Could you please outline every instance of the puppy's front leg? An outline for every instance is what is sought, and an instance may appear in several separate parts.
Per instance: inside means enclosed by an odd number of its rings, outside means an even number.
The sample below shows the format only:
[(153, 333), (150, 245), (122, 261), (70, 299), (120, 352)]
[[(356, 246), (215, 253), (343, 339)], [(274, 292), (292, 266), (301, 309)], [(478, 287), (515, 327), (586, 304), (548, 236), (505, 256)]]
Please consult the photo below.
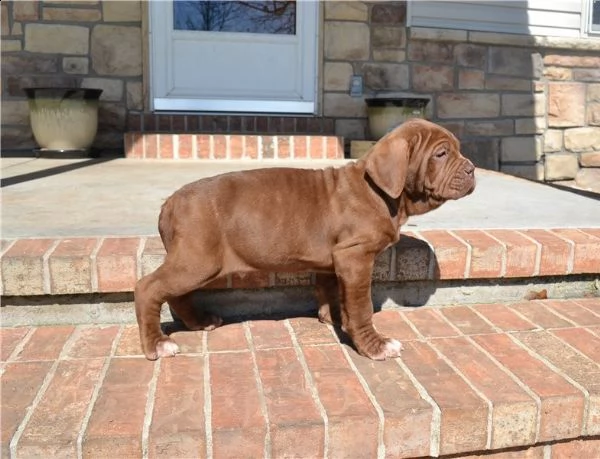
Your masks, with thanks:
[(399, 357), (402, 346), (400, 342), (380, 335), (375, 329), (372, 322), (373, 308), (371, 296), (371, 279), (376, 253), (371, 253), (359, 245), (341, 249), (333, 253), (335, 271), (340, 285), (342, 326), (352, 340), (357, 350), (360, 354), (375, 360)]

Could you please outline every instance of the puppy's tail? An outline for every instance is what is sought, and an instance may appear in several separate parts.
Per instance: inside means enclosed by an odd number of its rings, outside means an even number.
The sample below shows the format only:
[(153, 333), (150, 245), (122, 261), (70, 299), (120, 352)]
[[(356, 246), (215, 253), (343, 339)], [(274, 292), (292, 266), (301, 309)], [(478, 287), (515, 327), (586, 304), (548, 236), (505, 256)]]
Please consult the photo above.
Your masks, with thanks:
[(158, 222), (158, 228), (161, 239), (166, 250), (168, 252), (172, 242), (173, 238), (173, 225), (171, 224), (172, 220), (173, 208), (173, 200), (171, 196), (162, 204)]

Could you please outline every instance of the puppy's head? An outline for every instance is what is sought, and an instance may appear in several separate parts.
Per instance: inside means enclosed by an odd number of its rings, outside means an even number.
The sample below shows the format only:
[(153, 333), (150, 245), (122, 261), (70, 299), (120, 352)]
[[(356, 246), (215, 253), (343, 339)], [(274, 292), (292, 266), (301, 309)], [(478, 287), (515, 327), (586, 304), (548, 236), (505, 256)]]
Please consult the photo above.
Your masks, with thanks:
[(366, 172), (376, 185), (392, 198), (397, 198), (404, 192), (410, 201), (431, 202), (431, 208), (437, 207), (447, 200), (460, 198), (472, 192), (475, 186), (474, 165), (460, 153), (460, 145), (458, 140), (452, 133), (438, 125), (422, 119), (413, 119), (404, 123), (389, 133), (376, 144), (365, 157)]

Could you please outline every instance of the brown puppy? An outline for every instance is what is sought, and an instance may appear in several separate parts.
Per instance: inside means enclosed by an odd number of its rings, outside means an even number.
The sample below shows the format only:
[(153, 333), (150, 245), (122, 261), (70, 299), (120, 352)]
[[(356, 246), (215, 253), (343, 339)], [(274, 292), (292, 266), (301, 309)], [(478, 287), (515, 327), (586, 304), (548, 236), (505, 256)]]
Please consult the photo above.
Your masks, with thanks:
[(424, 120), (410, 120), (386, 135), (362, 159), (339, 168), (312, 170), (285, 168), (271, 168), (224, 174), (188, 184), (176, 192), (164, 203), (159, 219), (159, 231), (167, 252), (164, 264), (138, 282), (135, 291), (135, 307), (144, 354), (150, 360), (175, 355), (179, 347), (160, 330), (160, 309), (165, 300), (190, 330), (213, 329), (221, 324), (221, 319), (212, 315), (194, 313), (189, 295), (209, 282), (234, 272), (267, 271), (317, 271), (317, 293), (320, 320), (328, 322), (339, 322), (350, 337), (359, 353), (373, 359), (398, 357), (402, 346), (398, 341), (380, 335), (372, 325), (371, 278), (375, 257), (399, 239), (401, 225), (412, 215), (418, 215), (439, 207), (447, 200), (460, 198), (472, 192), (475, 185), (473, 164), (461, 155), (457, 138), (444, 128)]

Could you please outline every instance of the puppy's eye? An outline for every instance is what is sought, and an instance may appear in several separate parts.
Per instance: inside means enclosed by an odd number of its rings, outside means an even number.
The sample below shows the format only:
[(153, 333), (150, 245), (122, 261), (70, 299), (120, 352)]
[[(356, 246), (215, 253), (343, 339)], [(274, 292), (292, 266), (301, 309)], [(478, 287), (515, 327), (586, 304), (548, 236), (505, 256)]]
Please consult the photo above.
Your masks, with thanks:
[(441, 150), (437, 152), (436, 151), (435, 156), (437, 158), (443, 158), (447, 155), (447, 151), (445, 150)]

